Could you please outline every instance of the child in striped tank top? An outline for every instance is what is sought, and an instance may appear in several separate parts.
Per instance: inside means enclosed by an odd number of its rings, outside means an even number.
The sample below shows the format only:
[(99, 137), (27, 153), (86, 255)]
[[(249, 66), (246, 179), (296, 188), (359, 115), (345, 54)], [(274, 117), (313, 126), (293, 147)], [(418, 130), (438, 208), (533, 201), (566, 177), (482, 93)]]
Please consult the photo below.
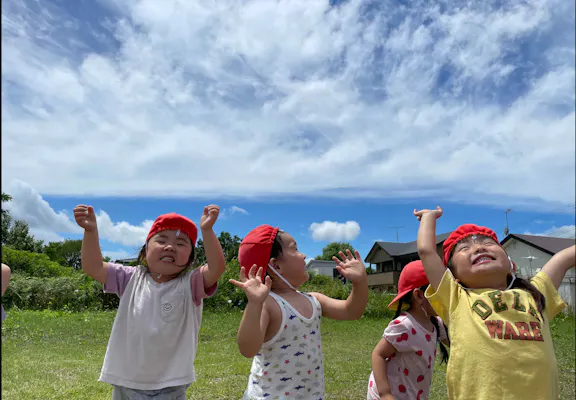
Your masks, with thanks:
[[(309, 279), (305, 266), (305, 255), (299, 252), (295, 239), (289, 234), (269, 225), (262, 225), (251, 231), (242, 241), (239, 251), (239, 261), (241, 266), (240, 281), (230, 280), (233, 284), (243, 289), (248, 301), (238, 333), (238, 344), (241, 354), (253, 360), (247, 388), (243, 399), (310, 399), (319, 400), (325, 398), (323, 357), (320, 326), (322, 316), (340, 320), (351, 320), (360, 318), (368, 302), (368, 291), (365, 267), (358, 253), (340, 252), (340, 259), (334, 257), (336, 268), (354, 286), (347, 300), (336, 300), (319, 293), (302, 293), (296, 289)], [(247, 276), (245, 267), (250, 267)]]

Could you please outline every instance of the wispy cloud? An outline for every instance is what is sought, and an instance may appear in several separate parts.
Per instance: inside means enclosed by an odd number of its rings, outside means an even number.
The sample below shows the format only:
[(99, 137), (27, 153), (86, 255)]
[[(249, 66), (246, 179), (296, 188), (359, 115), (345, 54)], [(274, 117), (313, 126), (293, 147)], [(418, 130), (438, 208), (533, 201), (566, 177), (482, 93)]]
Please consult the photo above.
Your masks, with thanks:
[(8, 0), (2, 6), (2, 179), (22, 179), (45, 195), (178, 196), (282, 196), (295, 195), (409, 197), (432, 196), (491, 204), (494, 197), (508, 196), (517, 201), (571, 202), (575, 198), (574, 2), (562, 0), (491, 2), (454, 1), (447, 5), (416, 1), (405, 4), (352, 0), (333, 6), (327, 1), (160, 1), (153, 0), (84, 2), (75, 4)]
[(536, 233), (532, 233), (528, 231), (524, 234), (539, 236), (546, 236), (562, 238), (568, 238), (572, 239), (576, 238), (576, 225), (566, 225), (559, 227), (553, 226), (553, 227), (542, 232)]
[(230, 206), (232, 207), (222, 209), (220, 213), (220, 218), (225, 219), (229, 218), (230, 217), (235, 214), (249, 215), (248, 211), (240, 207), (236, 206)]

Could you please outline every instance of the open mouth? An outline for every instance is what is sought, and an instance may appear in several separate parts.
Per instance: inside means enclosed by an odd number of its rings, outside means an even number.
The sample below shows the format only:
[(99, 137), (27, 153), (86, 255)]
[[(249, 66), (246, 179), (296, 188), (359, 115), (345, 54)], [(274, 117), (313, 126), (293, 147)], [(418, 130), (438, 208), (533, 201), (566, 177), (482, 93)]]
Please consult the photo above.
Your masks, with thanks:
[(472, 264), (474, 265), (478, 265), (495, 260), (495, 258), (489, 255), (483, 254), (478, 256), (473, 260)]
[(172, 263), (176, 260), (173, 257), (169, 256), (165, 256), (161, 258), (160, 261), (168, 262)]

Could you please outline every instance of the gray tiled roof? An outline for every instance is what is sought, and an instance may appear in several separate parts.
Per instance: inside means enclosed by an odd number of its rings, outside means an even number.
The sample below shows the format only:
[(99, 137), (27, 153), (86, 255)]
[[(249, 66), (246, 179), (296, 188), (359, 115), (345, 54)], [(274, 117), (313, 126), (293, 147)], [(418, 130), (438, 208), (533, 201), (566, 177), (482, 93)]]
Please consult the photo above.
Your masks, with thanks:
[[(384, 242), (378, 241), (377, 244), (383, 249), (391, 256), (398, 256), (412, 254), (417, 253), (417, 242), (415, 241), (405, 243), (389, 242)], [(447, 239), (451, 232), (446, 233), (442, 234), (436, 236), (436, 243), (438, 244), (442, 242)]]
[(553, 255), (562, 250), (575, 244), (576, 243), (575, 239), (560, 238), (556, 237), (545, 236), (541, 236), (518, 234), (509, 234), (506, 238), (502, 240), (501, 244), (506, 243), (510, 238), (514, 237), (521, 241), (525, 242), (532, 245)]

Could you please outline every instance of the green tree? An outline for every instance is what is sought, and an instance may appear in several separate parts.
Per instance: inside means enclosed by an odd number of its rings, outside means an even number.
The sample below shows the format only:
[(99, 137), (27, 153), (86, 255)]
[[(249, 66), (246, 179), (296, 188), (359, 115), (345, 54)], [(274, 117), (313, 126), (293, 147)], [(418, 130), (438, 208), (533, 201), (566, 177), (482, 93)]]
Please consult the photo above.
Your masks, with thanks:
[(2, 191), (1, 196), (2, 207), (0, 219), (1, 223), (1, 240), (3, 245), (8, 236), (9, 229), (12, 222), (12, 218), (9, 211), (6, 209), (4, 209), (4, 204), (12, 200), (11, 196), (3, 192)]
[[(1, 194), (1, 203), (3, 204), (12, 200), (12, 198), (10, 195), (3, 192)], [(9, 215), (9, 211), (3, 208), (2, 207), (1, 212), (2, 217), (6, 216), (4, 215)]]
[(324, 247), (321, 255), (314, 258), (317, 260), (332, 260), (332, 257), (337, 256), (340, 251), (344, 251), (348, 248), (353, 254), (355, 250), (351, 244), (347, 242), (331, 242)]
[[(30, 251), (30, 252), (41, 253), (43, 248), (43, 241), (39, 240), (35, 240), (31, 233), (30, 235), (28, 223), (22, 220), (13, 220), (9, 210), (2, 209), (1, 218), (1, 243), (7, 245), (17, 250)], [(2, 204), (7, 202), (12, 201), (12, 197), (8, 194), (2, 192), (1, 197)]]
[[(241, 242), (241, 238), (236, 235), (232, 236), (229, 232), (221, 232), (218, 238), (222, 248), (226, 261), (229, 262), (234, 259), (237, 259), (238, 256), (239, 246)], [(202, 265), (206, 263), (206, 259), (203, 241), (202, 239), (199, 239), (195, 250), (195, 254), (196, 254), (194, 263), (195, 267)]]
[(43, 248), (44, 253), (48, 255), (51, 260), (63, 265), (77, 270), (81, 269), (81, 254), (82, 240), (72, 240), (68, 239), (61, 242), (51, 242)]
[(17, 250), (28, 251), (38, 253), (42, 253), (43, 245), (43, 240), (35, 240), (32, 234), (30, 234), (27, 222), (20, 220), (15, 220), (7, 232), (6, 240), (3, 239), (3, 243)]

